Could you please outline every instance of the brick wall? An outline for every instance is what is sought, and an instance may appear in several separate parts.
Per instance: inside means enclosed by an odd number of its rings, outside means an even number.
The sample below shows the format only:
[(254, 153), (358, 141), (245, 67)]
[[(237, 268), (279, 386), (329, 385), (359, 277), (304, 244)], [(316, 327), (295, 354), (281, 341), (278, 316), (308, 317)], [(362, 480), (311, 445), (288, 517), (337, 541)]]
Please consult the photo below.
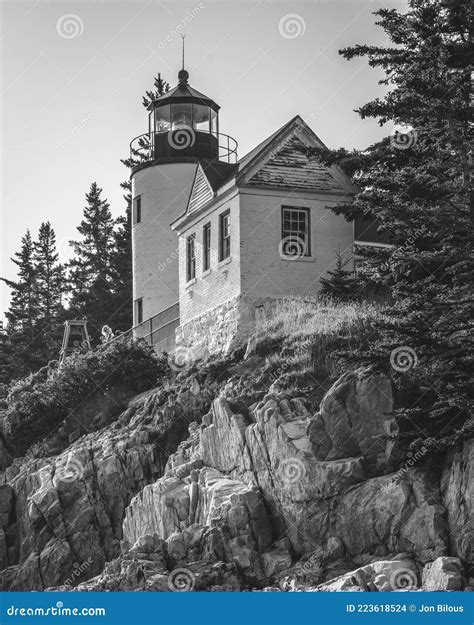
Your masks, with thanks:
[[(285, 195), (279, 192), (242, 189), (240, 199), (241, 239), (241, 270), (242, 292), (248, 298), (279, 298), (287, 296), (310, 296), (316, 294), (320, 287), (319, 278), (334, 266), (337, 249), (348, 256), (352, 255), (352, 224), (323, 207), (336, 203), (338, 196), (305, 193)], [(281, 258), (279, 246), (281, 239), (281, 205), (310, 208), (311, 244), (311, 257), (289, 261)]]
[[(195, 318), (240, 294), (240, 269), (241, 255), (239, 243), (241, 239), (240, 231), (239, 202), (238, 195), (225, 199), (213, 208), (212, 212), (199, 218), (181, 233), (179, 239), (179, 285), (180, 313), (181, 325)], [(230, 262), (225, 261), (220, 264), (218, 257), (219, 215), (230, 208), (231, 230), (231, 253)], [(196, 234), (196, 280), (189, 284), (186, 279), (186, 238), (194, 233)], [(203, 255), (202, 251), (203, 233), (203, 225), (211, 222), (211, 249), (210, 270), (203, 275)]]

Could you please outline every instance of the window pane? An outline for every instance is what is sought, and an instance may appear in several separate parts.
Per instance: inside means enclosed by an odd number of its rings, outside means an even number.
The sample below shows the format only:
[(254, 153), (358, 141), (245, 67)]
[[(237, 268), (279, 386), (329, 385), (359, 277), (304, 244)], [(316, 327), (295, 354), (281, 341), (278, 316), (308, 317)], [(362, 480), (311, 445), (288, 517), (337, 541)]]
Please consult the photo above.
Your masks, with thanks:
[(220, 236), (219, 252), (220, 260), (224, 260), (230, 256), (230, 214), (228, 211), (220, 216), (220, 231), (219, 238)]
[(210, 109), (211, 123), (211, 132), (215, 135), (218, 131), (218, 120), (217, 113), (212, 109)]
[(172, 129), (175, 129), (179, 126), (185, 126), (192, 127), (192, 104), (172, 104), (171, 107), (171, 121)]
[(140, 299), (136, 300), (136, 324), (139, 324), (143, 322), (143, 301), (140, 297)]
[(187, 244), (187, 281), (191, 280), (195, 278), (195, 235), (190, 235), (192, 236), (188, 237), (186, 242)]
[(309, 224), (309, 209), (283, 208), (282, 213), (282, 237), (283, 245), (282, 247), (284, 256), (306, 256), (310, 255)]
[(197, 104), (193, 104), (193, 127), (197, 130), (205, 132), (209, 132), (210, 128), (210, 111), (209, 107), (203, 105)]
[(155, 109), (155, 132), (164, 132), (169, 131), (170, 127), (170, 105), (166, 105)]
[(141, 196), (139, 196), (134, 199), (134, 223), (140, 223), (141, 221)]
[(209, 270), (210, 266), (210, 258), (211, 236), (211, 224), (206, 224), (203, 228), (203, 271)]

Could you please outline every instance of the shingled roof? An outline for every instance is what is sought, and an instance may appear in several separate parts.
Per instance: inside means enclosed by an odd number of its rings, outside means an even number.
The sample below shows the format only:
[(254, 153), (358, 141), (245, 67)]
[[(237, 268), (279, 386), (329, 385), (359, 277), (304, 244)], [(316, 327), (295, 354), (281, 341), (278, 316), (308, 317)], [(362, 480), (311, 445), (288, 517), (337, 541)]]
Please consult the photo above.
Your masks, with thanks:
[[(308, 146), (326, 147), (301, 117), (296, 116), (264, 140), (235, 164), (230, 164), (219, 161), (198, 165), (193, 186), (185, 214), (206, 209), (216, 196), (219, 190), (232, 180), (236, 187), (250, 187), (289, 190), (341, 194), (353, 192), (349, 180), (334, 168), (327, 168), (315, 159), (308, 156), (307, 151)], [(175, 222), (179, 222), (185, 215), (181, 215)]]

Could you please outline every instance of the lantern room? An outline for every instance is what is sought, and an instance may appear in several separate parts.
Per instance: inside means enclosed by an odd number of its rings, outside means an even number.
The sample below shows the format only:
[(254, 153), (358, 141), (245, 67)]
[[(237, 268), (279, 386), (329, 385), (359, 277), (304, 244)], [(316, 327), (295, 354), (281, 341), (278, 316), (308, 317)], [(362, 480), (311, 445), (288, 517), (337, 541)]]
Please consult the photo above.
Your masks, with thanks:
[(133, 140), (131, 144), (131, 156), (141, 160), (159, 162), (165, 160), (179, 160), (190, 158), (209, 161), (218, 159), (227, 162), (237, 162), (237, 144), (234, 139), (219, 132), (219, 105), (211, 99), (190, 86), (188, 82), (189, 74), (184, 68), (178, 72), (178, 85), (149, 104), (149, 122), (148, 133)]

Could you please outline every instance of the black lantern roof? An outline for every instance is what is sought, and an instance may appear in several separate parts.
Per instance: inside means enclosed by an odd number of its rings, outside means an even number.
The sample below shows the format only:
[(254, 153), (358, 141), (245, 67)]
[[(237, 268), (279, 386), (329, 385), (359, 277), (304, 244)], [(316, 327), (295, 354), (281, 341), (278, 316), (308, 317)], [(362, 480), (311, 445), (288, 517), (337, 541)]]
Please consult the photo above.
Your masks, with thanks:
[(181, 69), (178, 74), (178, 82), (177, 86), (165, 93), (155, 100), (152, 101), (148, 108), (150, 110), (160, 107), (167, 104), (180, 103), (192, 103), (201, 104), (209, 107), (218, 112), (220, 106), (210, 98), (189, 86), (188, 82), (189, 74), (185, 69)]

